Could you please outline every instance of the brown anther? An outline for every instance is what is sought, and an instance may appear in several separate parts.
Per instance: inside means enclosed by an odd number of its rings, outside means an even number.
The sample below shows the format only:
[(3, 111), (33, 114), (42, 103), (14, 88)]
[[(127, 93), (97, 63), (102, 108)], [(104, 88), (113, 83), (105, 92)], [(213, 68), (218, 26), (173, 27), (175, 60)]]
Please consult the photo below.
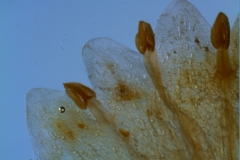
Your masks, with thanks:
[(211, 32), (211, 41), (213, 46), (217, 49), (221, 47), (225, 49), (228, 49), (230, 42), (230, 27), (229, 23), (228, 18), (224, 13), (220, 12), (217, 17), (212, 27)]
[(138, 33), (136, 34), (135, 41), (136, 46), (140, 53), (144, 54), (146, 51), (147, 50), (152, 51), (150, 52), (154, 51), (155, 47), (155, 43), (154, 34), (150, 24), (143, 21), (141, 21), (139, 22)]
[(92, 98), (96, 98), (96, 93), (91, 89), (85, 86), (80, 83), (74, 82), (70, 82), (72, 83), (64, 83), (65, 91), (69, 97), (73, 100), (78, 107), (82, 109), (86, 109), (87, 107), (87, 101)]

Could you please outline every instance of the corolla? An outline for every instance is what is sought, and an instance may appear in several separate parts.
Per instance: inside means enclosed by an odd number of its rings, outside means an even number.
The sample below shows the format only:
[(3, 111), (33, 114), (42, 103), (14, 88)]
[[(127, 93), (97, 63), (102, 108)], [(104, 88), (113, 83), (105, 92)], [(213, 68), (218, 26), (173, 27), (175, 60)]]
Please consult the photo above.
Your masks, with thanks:
[(138, 32), (135, 38), (136, 46), (140, 54), (108, 38), (98, 38), (88, 41), (83, 49), (83, 57), (93, 89), (76, 82), (63, 83), (67, 93), (49, 89), (39, 88), (30, 90), (27, 96), (27, 104), (26, 111), (28, 128), (31, 138), (35, 159), (172, 159), (176, 160), (193, 159), (238, 159), (238, 92), (239, 76), (238, 55), (239, 24), (238, 17), (230, 32), (230, 28), (227, 16), (221, 12), (217, 15), (212, 28), (194, 6), (185, 0), (173, 0), (159, 17), (155, 31), (152, 30), (151, 25), (143, 21), (139, 22)]

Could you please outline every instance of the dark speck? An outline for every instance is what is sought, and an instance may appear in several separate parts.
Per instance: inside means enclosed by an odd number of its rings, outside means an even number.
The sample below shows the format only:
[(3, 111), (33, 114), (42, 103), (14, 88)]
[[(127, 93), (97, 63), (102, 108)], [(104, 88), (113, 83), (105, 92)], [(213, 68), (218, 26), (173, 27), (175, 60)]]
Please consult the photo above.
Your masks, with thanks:
[(197, 44), (201, 43), (200, 42), (196, 36), (194, 42)]
[(206, 49), (204, 50), (208, 52), (209, 50), (207, 46), (203, 48)]
[(60, 113), (64, 113), (65, 111), (65, 107), (61, 106), (60, 108), (59, 106), (59, 111)]

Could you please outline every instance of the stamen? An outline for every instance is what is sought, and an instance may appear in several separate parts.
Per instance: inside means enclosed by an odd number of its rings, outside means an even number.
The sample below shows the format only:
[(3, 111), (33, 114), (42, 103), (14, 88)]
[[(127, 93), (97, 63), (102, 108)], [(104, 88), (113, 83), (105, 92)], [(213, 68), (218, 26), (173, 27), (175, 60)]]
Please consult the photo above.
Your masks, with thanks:
[(72, 83), (64, 83), (64, 86), (66, 90), (67, 95), (73, 100), (78, 107), (82, 109), (87, 109), (88, 107), (99, 123), (100, 124), (105, 123), (112, 124), (113, 122), (113, 118), (103, 106), (96, 98), (96, 93), (91, 89), (87, 87), (80, 83), (74, 82), (70, 82)]
[(225, 87), (229, 86), (231, 82), (231, 78), (234, 73), (233, 69), (232, 69), (230, 60), (229, 55), (228, 49), (230, 42), (230, 27), (229, 23), (228, 18), (224, 13), (220, 12), (217, 17), (212, 27), (211, 32), (211, 41), (213, 45), (217, 50), (217, 54), (216, 61), (217, 59), (216, 67), (215, 78), (217, 78), (222, 86)]
[(144, 54), (147, 51), (145, 50), (154, 51), (155, 47), (155, 43), (154, 34), (150, 24), (143, 21), (140, 21), (139, 24), (138, 33), (136, 35), (135, 40), (136, 46), (138, 49), (140, 53)]
[(172, 106), (170, 100), (166, 97), (168, 97), (165, 92), (164, 87), (162, 83), (161, 72), (159, 66), (159, 64), (157, 54), (155, 48), (155, 40), (154, 34), (152, 30), (151, 25), (145, 22), (141, 21), (139, 23), (139, 27), (138, 32), (135, 38), (136, 46), (138, 49), (140, 53), (144, 54), (144, 64), (147, 71), (151, 78), (154, 85), (163, 101), (166, 105), (170, 107)]
[(87, 109), (87, 103), (88, 99), (95, 98), (96, 98), (96, 93), (91, 89), (85, 86), (80, 83), (75, 82), (71, 82), (69, 83), (64, 83), (65, 91), (69, 97), (73, 100), (78, 107), (82, 109)]
[(230, 42), (230, 27), (229, 23), (228, 18), (224, 13), (220, 12), (217, 17), (212, 27), (211, 32), (211, 41), (214, 47), (217, 49), (221, 47), (225, 49), (228, 49)]

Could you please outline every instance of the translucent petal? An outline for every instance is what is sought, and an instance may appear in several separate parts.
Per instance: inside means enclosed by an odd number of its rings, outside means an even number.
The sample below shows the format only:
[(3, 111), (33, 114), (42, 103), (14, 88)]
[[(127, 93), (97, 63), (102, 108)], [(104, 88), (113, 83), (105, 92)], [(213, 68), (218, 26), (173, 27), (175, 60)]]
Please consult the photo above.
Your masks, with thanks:
[[(124, 46), (119, 44), (112, 40), (107, 38), (98, 38), (88, 42), (83, 49), (83, 58), (91, 81), (98, 98), (108, 110), (111, 113), (115, 116), (115, 122), (117, 126), (130, 132), (130, 146), (134, 148), (142, 155), (151, 153), (152, 154), (147, 156), (154, 156), (159, 154), (155, 147), (154, 141), (155, 137), (151, 138), (147, 136), (153, 134), (151, 128), (148, 128), (154, 120), (149, 118), (147, 115), (148, 106), (155, 104), (160, 101), (156, 98), (156, 94), (150, 78), (145, 70), (143, 62), (142, 55), (131, 50)], [(144, 146), (150, 146), (147, 148)]]
[[(27, 116), (27, 125), (31, 136), (31, 140), (33, 145), (34, 155), (36, 159), (76, 159), (129, 159), (128, 151), (124, 142), (120, 141), (111, 130), (100, 130), (97, 121), (93, 119), (91, 114), (88, 110), (84, 111), (79, 109), (69, 97), (63, 92), (42, 88), (30, 90), (27, 96), (27, 108), (26, 112)], [(60, 113), (57, 109), (62, 106), (65, 108), (65, 113)]]
[[(224, 159), (230, 159), (237, 156), (237, 141), (234, 135), (238, 134), (238, 89), (238, 84), (239, 80), (238, 75), (239, 71), (238, 62), (238, 39), (239, 35), (236, 24), (231, 31), (232, 39), (229, 51), (232, 58), (233, 75), (219, 79), (216, 75), (216, 51), (212, 46), (210, 42), (210, 26), (199, 13), (196, 8), (186, 1), (173, 1), (166, 9), (164, 13), (160, 16), (155, 33), (156, 37), (157, 52), (159, 57), (163, 83), (166, 87), (166, 92), (169, 93), (171, 101), (179, 114), (180, 110), (179, 121), (183, 130), (189, 128), (185, 135), (190, 135), (189, 139), (194, 139), (192, 146), (196, 153), (200, 151), (202, 157), (209, 159), (213, 157), (220, 157)], [(232, 138), (224, 139), (226, 133)], [(194, 145), (198, 143), (204, 143), (195, 148)], [(182, 118), (183, 113), (187, 115), (185, 118)], [(204, 149), (204, 144), (208, 146), (206, 150)], [(223, 126), (229, 126), (225, 129)], [(225, 152), (221, 153), (223, 149)], [(201, 150), (204, 150), (203, 154)]]
[[(240, 14), (238, 14), (236, 18), (236, 20), (233, 26), (232, 26), (230, 38), (230, 44), (229, 48), (230, 60), (232, 63), (232, 65), (233, 69), (238, 70), (239, 68), (239, 20)], [(239, 75), (239, 73), (236, 73), (237, 78)]]

